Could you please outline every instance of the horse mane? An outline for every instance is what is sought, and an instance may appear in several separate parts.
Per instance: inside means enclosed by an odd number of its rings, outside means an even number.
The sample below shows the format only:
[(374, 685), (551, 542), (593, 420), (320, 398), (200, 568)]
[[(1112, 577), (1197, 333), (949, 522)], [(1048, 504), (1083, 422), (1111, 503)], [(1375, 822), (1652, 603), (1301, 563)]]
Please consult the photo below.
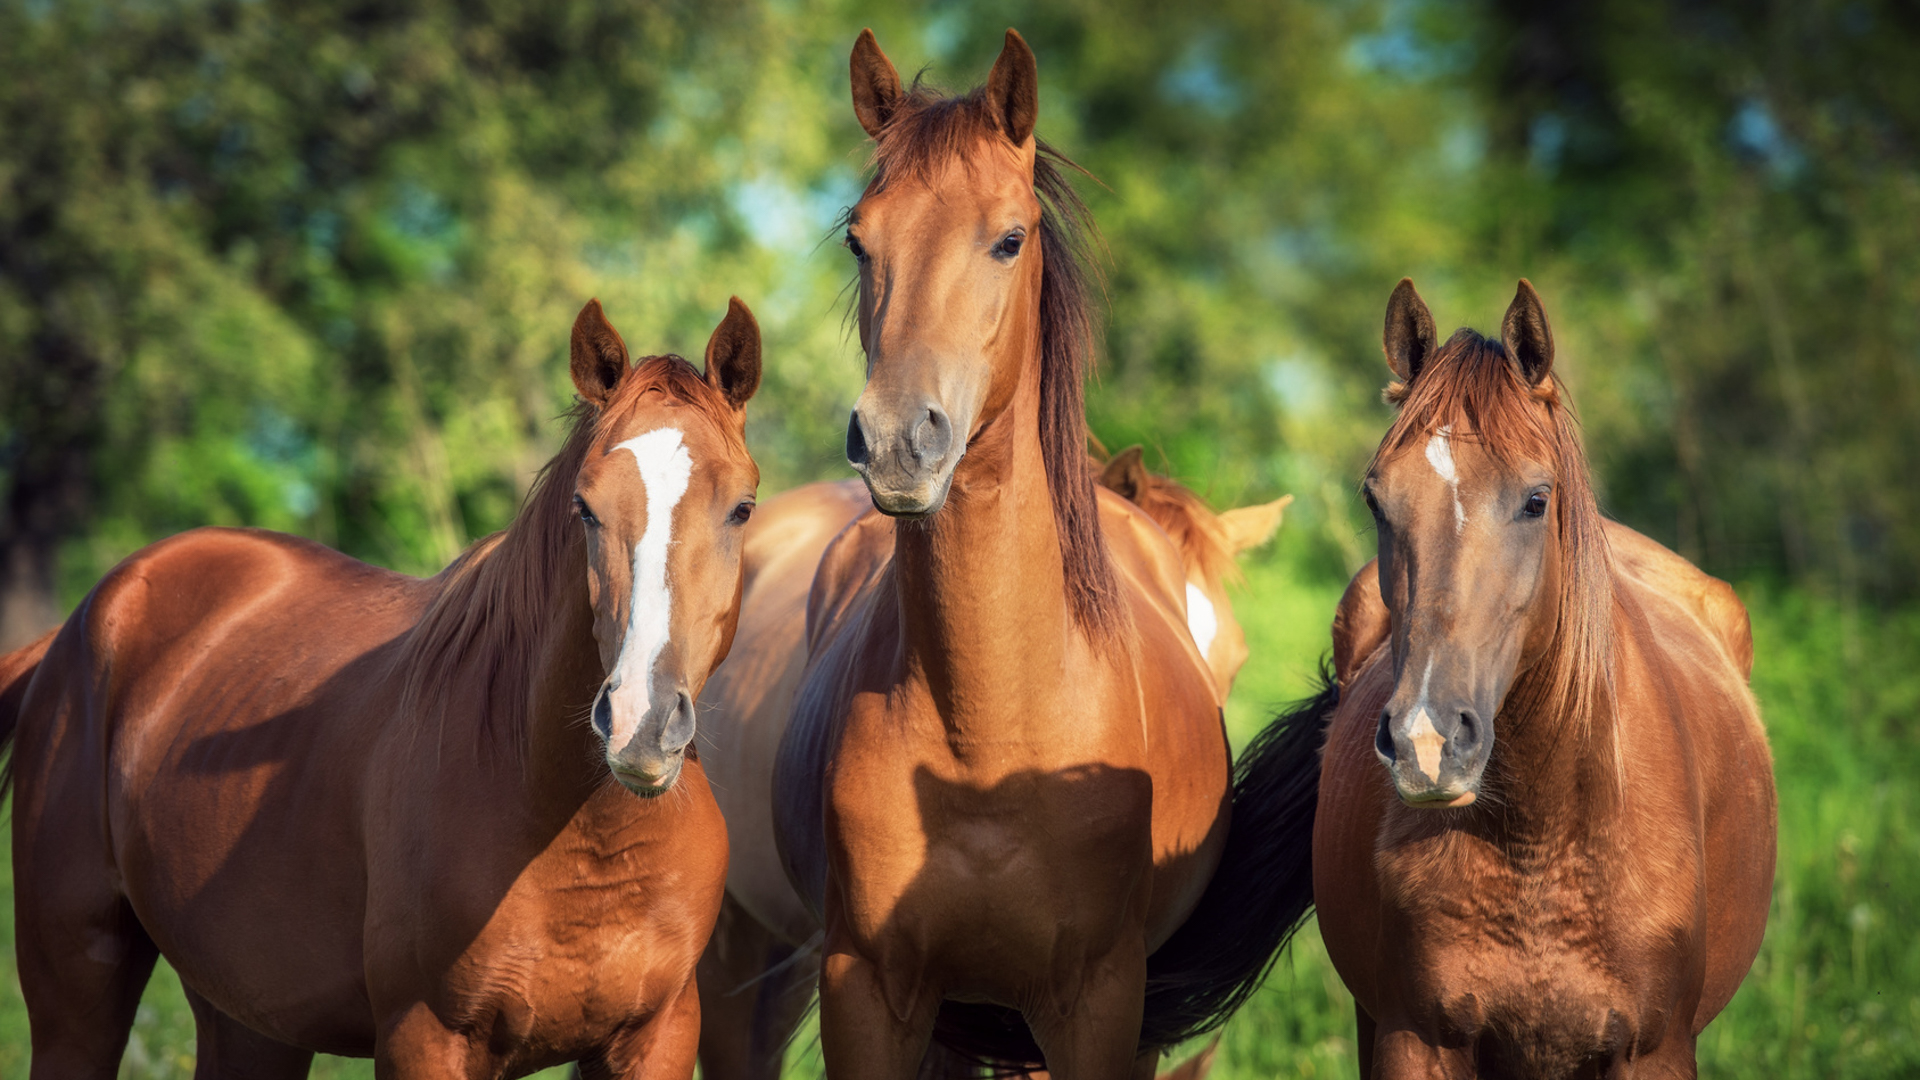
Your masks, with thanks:
[[(728, 415), (732, 407), (687, 360), (672, 354), (640, 358), (628, 370), (604, 406), (579, 399), (567, 414), (572, 426), (560, 452), (542, 467), (513, 521), (505, 529), (476, 541), (435, 578), (440, 590), (400, 647), (393, 663), (403, 676), (401, 715), (444, 723), (448, 697), (442, 690), (463, 677), (483, 683), (477, 720), (483, 733), (509, 733), (515, 747), (524, 749), (529, 728), (532, 684), (557, 590), (577, 586), (585, 604), (585, 581), (560, 581), (563, 570), (582, 563), (582, 538), (571, 506), (577, 477), (588, 452), (603, 429), (626, 419), (653, 393), (694, 407), (705, 416)], [(743, 435), (729, 424), (715, 426), (744, 452)]]
[(1592, 487), (1577, 420), (1558, 375), (1529, 386), (1503, 344), (1463, 327), (1433, 354), (1410, 382), (1391, 382), (1383, 397), (1399, 411), (1368, 468), (1447, 427), (1451, 438), (1476, 441), (1503, 465), (1527, 458), (1550, 463), (1555, 473), (1563, 569), (1557, 633), (1547, 660), (1519, 678), (1510, 693), (1508, 709), (1561, 716), (1584, 731), (1607, 699), (1611, 681), (1612, 567), (1601, 514)]
[[(1090, 213), (1067, 179), (1067, 171), (1086, 171), (1038, 138), (1033, 186), (1042, 208), (1039, 233), (1043, 262), (1040, 303), (1040, 441), (1062, 558), (1069, 606), (1078, 624), (1087, 632), (1106, 637), (1124, 623), (1124, 608), (1101, 528), (1094, 481), (1085, 468), (1086, 424), (1083, 383), (1093, 366), (1095, 336), (1092, 297), (1098, 279), (1088, 249), (1095, 232)], [(869, 192), (881, 190), (902, 178), (928, 181), (951, 162), (965, 164), (980, 141), (1005, 138), (987, 110), (984, 87), (959, 96), (948, 96), (918, 78), (897, 101), (871, 152)]]

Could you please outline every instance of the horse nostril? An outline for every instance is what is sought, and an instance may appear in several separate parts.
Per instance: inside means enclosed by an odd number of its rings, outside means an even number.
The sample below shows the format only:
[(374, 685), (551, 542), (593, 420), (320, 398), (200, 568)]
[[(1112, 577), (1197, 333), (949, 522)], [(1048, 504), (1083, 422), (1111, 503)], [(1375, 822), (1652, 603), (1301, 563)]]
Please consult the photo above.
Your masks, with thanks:
[(1391, 731), (1391, 714), (1387, 712), (1382, 712), (1376, 734), (1376, 750), (1380, 756), (1390, 763), (1396, 761), (1397, 757)]
[(846, 439), (846, 455), (850, 463), (857, 467), (868, 464), (870, 453), (858, 411), (851, 412)]
[(604, 685), (594, 701), (591, 713), (591, 721), (595, 729), (603, 739), (610, 739), (612, 719), (610, 697)]
[(912, 447), (916, 456), (924, 461), (944, 457), (951, 445), (951, 424), (944, 412), (935, 407), (929, 407), (925, 416), (915, 424), (911, 439)]
[(1471, 711), (1462, 711), (1459, 716), (1459, 725), (1454, 737), (1460, 753), (1471, 753), (1479, 746), (1481, 733), (1477, 717)]
[(694, 703), (687, 693), (682, 691), (677, 694), (674, 708), (663, 730), (661, 742), (663, 751), (670, 754), (683, 750), (693, 739), (696, 726)]

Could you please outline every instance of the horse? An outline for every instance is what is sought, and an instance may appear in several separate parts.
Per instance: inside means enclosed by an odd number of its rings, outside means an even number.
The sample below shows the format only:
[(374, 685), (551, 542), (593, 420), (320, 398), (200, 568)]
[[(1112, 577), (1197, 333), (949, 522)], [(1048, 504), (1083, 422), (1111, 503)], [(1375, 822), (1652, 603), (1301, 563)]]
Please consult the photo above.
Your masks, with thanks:
[(1335, 620), (1333, 693), (1314, 837), (1314, 889), (1320, 929), (1335, 967), (1355, 997), (1361, 1077), (1696, 1076), (1695, 1040), (1736, 991), (1763, 940), (1775, 860), (1776, 799), (1765, 731), (1747, 682), (1753, 655), (1746, 615), (1733, 591), (1650, 539), (1601, 517), (1566, 391), (1552, 368), (1555, 347), (1543, 302), (1522, 279), (1496, 342), (1464, 328), (1443, 343), (1410, 280), (1402, 280), (1388, 304), (1383, 345), (1395, 378), (1386, 395), (1399, 408), (1361, 487), (1378, 529), (1378, 558), (1350, 584)]
[[(784, 1051), (813, 995), (819, 926), (787, 879), (775, 845), (771, 792), (773, 768), (807, 659), (804, 629), (807, 597), (819, 560), (834, 536), (874, 509), (863, 480), (806, 484), (764, 502), (746, 529), (745, 580), (738, 633), (728, 660), (714, 675), (701, 699), (703, 760), (728, 826), (730, 853), (727, 896), (699, 972), (702, 1006), (701, 1069), (710, 1080), (778, 1077)], [(1136, 446), (1103, 461), (1090, 456), (1087, 467), (1099, 483), (1141, 507), (1177, 546), (1185, 572), (1188, 627), (1224, 698), (1248, 652), (1226, 588), (1236, 572), (1234, 557), (1271, 540), (1292, 497), (1215, 513), (1182, 483), (1148, 470)]]
[[(1150, 1073), (1162, 1047), (1219, 1023), (1256, 983), (1307, 906), (1316, 734), (1290, 729), (1254, 767), (1230, 762), (1215, 683), (1186, 626), (1184, 574), (1177, 551), (1146, 513), (1095, 485), (1086, 467), (1083, 379), (1093, 333), (1077, 203), (1058, 157), (1036, 141), (1037, 65), (1027, 44), (1011, 30), (985, 87), (954, 99), (901, 80), (868, 31), (850, 58), (855, 115), (874, 142), (873, 178), (848, 217), (847, 246), (858, 269), (857, 319), (868, 378), (848, 424), (847, 453), (876, 511), (840, 530), (821, 556), (806, 599), (806, 663), (773, 768), (774, 840), (787, 875), (821, 933), (820, 1033), (828, 1070), (840, 1077), (912, 1077), (934, 1041), (963, 1056), (1077, 1077)], [(1241, 779), (1249, 774), (1289, 797), (1241, 802)]]
[(1154, 473), (1145, 466), (1140, 445), (1126, 448), (1101, 465), (1098, 482), (1136, 505), (1164, 529), (1179, 548), (1186, 576), (1187, 622), (1191, 634), (1214, 677), (1221, 701), (1225, 700), (1249, 654), (1244, 633), (1234, 615), (1226, 587), (1240, 578), (1236, 557), (1266, 544), (1274, 535), (1293, 496), (1214, 513), (1197, 494), (1173, 478)]
[(196, 1021), (199, 1076), (302, 1077), (315, 1051), (372, 1058), (383, 1077), (511, 1076), (578, 1059), (585, 1077), (693, 1074), (700, 1021), (695, 971), (725, 888), (726, 832), (692, 742), (695, 698), (730, 646), (737, 618), (743, 534), (759, 478), (744, 441), (744, 410), (760, 379), (760, 334), (751, 314), (736, 298), (707, 345), (705, 375), (676, 355), (631, 360), (597, 301), (587, 303), (571, 330), (570, 370), (580, 396), (569, 435), (506, 530), (477, 542), (439, 575), (422, 580), (366, 565), (305, 539), (251, 529), (196, 529), (137, 551), (101, 580), (55, 635), (0, 660), (0, 738), (10, 742), (19, 974), (31, 1025), (33, 1078), (114, 1077), (143, 988), (159, 954), (178, 970)]

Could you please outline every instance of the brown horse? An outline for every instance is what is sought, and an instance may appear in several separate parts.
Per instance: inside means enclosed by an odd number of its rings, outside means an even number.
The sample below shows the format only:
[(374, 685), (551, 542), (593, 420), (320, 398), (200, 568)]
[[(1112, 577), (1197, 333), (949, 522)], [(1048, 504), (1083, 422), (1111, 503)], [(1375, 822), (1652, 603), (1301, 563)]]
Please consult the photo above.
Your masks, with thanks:
[(1336, 967), (1356, 997), (1362, 1077), (1695, 1076), (1695, 1038), (1738, 989), (1764, 934), (1775, 855), (1775, 798), (1766, 737), (1744, 679), (1752, 656), (1744, 611), (1730, 590), (1648, 539), (1602, 519), (1588, 483), (1583, 448), (1557, 377), (1547, 316), (1531, 285), (1521, 282), (1497, 343), (1464, 329), (1442, 345), (1411, 282), (1402, 281), (1389, 304), (1385, 336), (1399, 414), (1377, 452), (1363, 488), (1378, 527), (1379, 559), (1350, 586), (1336, 622), (1335, 654), (1342, 681), (1328, 739), (1313, 848), (1319, 925)]
[(875, 142), (875, 174), (848, 221), (848, 246), (859, 267), (858, 320), (869, 376), (848, 429), (848, 452), (878, 510), (841, 531), (821, 559), (807, 603), (808, 662), (774, 771), (775, 836), (789, 876), (823, 931), (821, 1042), (835, 1076), (911, 1077), (934, 1039), (978, 1058), (1046, 1066), (1067, 1078), (1149, 1072), (1161, 1046), (1218, 1022), (1265, 969), (1273, 948), (1306, 908), (1306, 848), (1316, 770), (1310, 738), (1277, 739), (1258, 772), (1296, 797), (1247, 805), (1255, 837), (1291, 839), (1234, 850), (1228, 843), (1229, 761), (1214, 682), (1187, 629), (1180, 555), (1149, 517), (1115, 494), (1099, 495), (1086, 466), (1082, 382), (1093, 326), (1074, 234), (1079, 207), (1052, 154), (1034, 140), (1038, 78), (1031, 50), (1012, 32), (985, 88), (958, 99), (907, 89), (867, 32), (851, 58), (856, 115)]
[(579, 1059), (587, 1075), (691, 1076), (700, 1025), (695, 971), (725, 884), (726, 831), (690, 743), (694, 699), (729, 647), (737, 613), (742, 535), (759, 475), (743, 444), (743, 408), (760, 380), (759, 329), (737, 299), (708, 344), (706, 376), (673, 355), (629, 362), (625, 346), (593, 301), (572, 329), (572, 374), (582, 399), (571, 434), (508, 530), (480, 542), (440, 575), (423, 581), (367, 566), (303, 539), (251, 530), (198, 529), (137, 552), (100, 582), (55, 637), (0, 661), (0, 733), (13, 741), (13, 838), (19, 967), (31, 1028), (35, 1078), (112, 1077), (156, 954), (177, 968), (198, 1022), (198, 1076), (305, 1076), (313, 1051), (373, 1057), (382, 1077), (500, 1077)]
[(1099, 474), (1100, 483), (1134, 503), (1165, 530), (1180, 550), (1186, 575), (1187, 621), (1190, 633), (1213, 674), (1220, 697), (1224, 702), (1249, 654), (1243, 630), (1234, 617), (1226, 586), (1240, 577), (1235, 557), (1267, 543), (1278, 529), (1292, 494), (1274, 501), (1214, 513), (1198, 495), (1174, 479), (1151, 472), (1144, 464), (1141, 446), (1130, 446), (1104, 463)]
[[(701, 697), (704, 763), (726, 820), (730, 846), (727, 898), (699, 972), (702, 1009), (701, 1073), (712, 1080), (777, 1077), (785, 1047), (811, 998), (819, 967), (809, 943), (817, 945), (820, 926), (790, 885), (776, 850), (771, 792), (775, 756), (787, 726), (807, 658), (804, 629), (807, 597), (820, 557), (839, 532), (873, 509), (864, 483), (857, 480), (804, 485), (764, 502), (745, 532), (745, 585), (734, 648)], [(1102, 484), (1140, 506), (1178, 545), (1187, 580), (1187, 624), (1224, 697), (1247, 654), (1226, 586), (1235, 572), (1233, 557), (1270, 540), (1291, 497), (1216, 514), (1178, 481), (1148, 471), (1135, 447), (1089, 467)]]

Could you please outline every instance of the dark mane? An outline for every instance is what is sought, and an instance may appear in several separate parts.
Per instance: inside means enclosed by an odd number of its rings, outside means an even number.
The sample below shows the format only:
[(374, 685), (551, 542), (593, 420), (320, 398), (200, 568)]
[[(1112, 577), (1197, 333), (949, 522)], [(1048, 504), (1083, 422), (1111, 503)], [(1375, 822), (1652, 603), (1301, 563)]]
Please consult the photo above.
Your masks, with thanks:
[(1577, 421), (1557, 374), (1529, 387), (1502, 344), (1464, 327), (1440, 347), (1410, 383), (1390, 383), (1384, 397), (1400, 409), (1368, 468), (1449, 426), (1451, 438), (1475, 441), (1503, 464), (1529, 458), (1550, 464), (1555, 473), (1563, 567), (1558, 630), (1549, 661), (1514, 684), (1508, 709), (1561, 716), (1584, 728), (1604, 699), (1602, 689), (1610, 682), (1612, 605), (1611, 566), (1602, 517), (1591, 484)]
[[(568, 413), (572, 426), (560, 452), (543, 467), (513, 521), (503, 530), (475, 542), (434, 579), (442, 588), (395, 655), (395, 668), (405, 674), (400, 710), (417, 724), (444, 723), (447, 695), (440, 690), (459, 679), (480, 680), (485, 686), (478, 719), (482, 731), (511, 733), (515, 748), (525, 747), (532, 682), (543, 635), (547, 632), (556, 591), (576, 587), (585, 605), (585, 578), (567, 580), (568, 573), (584, 574), (584, 549), (571, 505), (577, 477), (588, 451), (604, 428), (625, 420), (653, 393), (692, 406), (708, 417), (729, 415), (731, 407), (692, 365), (677, 355), (640, 358), (627, 372), (604, 408), (580, 400)], [(742, 436), (732, 425), (717, 426), (744, 453)]]
[[(1093, 366), (1095, 331), (1091, 291), (1097, 281), (1086, 249), (1094, 231), (1090, 215), (1066, 177), (1067, 170), (1085, 171), (1038, 139), (1033, 186), (1042, 208), (1039, 236), (1043, 260), (1040, 306), (1040, 438), (1064, 568), (1069, 605), (1082, 628), (1104, 637), (1125, 622), (1119, 591), (1101, 530), (1094, 482), (1085, 469), (1086, 425), (1083, 382)], [(903, 178), (927, 180), (950, 162), (966, 162), (982, 141), (1005, 138), (986, 113), (983, 88), (952, 98), (917, 79), (895, 104), (888, 121), (876, 139), (870, 164), (873, 174), (868, 191), (878, 191)]]

